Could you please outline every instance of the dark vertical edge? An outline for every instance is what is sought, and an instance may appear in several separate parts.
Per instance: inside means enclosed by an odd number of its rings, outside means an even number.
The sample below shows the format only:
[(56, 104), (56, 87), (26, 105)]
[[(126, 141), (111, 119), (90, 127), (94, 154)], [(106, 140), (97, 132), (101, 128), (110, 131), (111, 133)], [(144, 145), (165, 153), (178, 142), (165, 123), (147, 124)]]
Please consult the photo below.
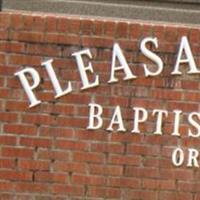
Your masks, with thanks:
[(2, 0), (0, 0), (0, 11), (2, 11)]

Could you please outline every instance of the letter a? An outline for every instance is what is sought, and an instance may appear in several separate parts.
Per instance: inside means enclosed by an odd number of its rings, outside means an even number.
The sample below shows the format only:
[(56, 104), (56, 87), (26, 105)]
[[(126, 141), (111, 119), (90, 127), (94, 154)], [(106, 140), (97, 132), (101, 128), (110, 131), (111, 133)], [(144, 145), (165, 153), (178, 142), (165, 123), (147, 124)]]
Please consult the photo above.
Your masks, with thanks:
[(109, 131), (113, 131), (113, 126), (114, 124), (118, 125), (118, 127), (117, 131), (126, 131), (126, 129), (124, 127), (123, 121), (122, 119), (121, 110), (119, 106), (117, 106), (115, 110), (110, 124), (108, 128), (106, 129)]
[[(176, 62), (174, 69), (174, 71), (170, 74), (174, 75), (178, 75), (182, 74), (179, 70), (179, 68), (180, 64), (187, 63), (189, 64), (190, 70), (189, 69), (188, 74), (191, 74), (200, 73), (200, 72), (197, 68), (192, 54), (190, 46), (188, 40), (186, 36), (182, 37), (180, 46)], [(187, 58), (182, 58), (183, 51), (185, 51), (185, 57)]]
[[(114, 44), (113, 49), (112, 61), (111, 72), (110, 80), (107, 82), (110, 83), (117, 82), (118, 80), (114, 75), (115, 71), (124, 70), (124, 71), (126, 75), (124, 78), (124, 80), (127, 80), (132, 79), (137, 77), (133, 75), (129, 67), (125, 58), (119, 45), (119, 44), (115, 43), (117, 44)], [(121, 66), (116, 67), (116, 58), (118, 58), (119, 62), (120, 62)]]

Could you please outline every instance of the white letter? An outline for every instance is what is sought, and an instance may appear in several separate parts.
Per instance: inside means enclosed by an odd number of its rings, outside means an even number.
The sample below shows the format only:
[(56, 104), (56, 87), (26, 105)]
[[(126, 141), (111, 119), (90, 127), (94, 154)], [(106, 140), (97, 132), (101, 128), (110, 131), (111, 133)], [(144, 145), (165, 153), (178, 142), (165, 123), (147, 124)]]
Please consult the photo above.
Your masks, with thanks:
[[(192, 54), (190, 46), (188, 40), (186, 36), (183, 36), (181, 40), (181, 44), (180, 45), (178, 54), (176, 62), (174, 69), (174, 70), (171, 74), (175, 75), (179, 75), (182, 74), (179, 70), (179, 65), (182, 63), (188, 63), (190, 68), (190, 71), (189, 69), (188, 74), (200, 73), (200, 72), (197, 68)], [(185, 57), (187, 58), (181, 58), (183, 53), (183, 49), (185, 52)]]
[(199, 152), (195, 149), (190, 149), (192, 148), (188, 149), (189, 151), (188, 159), (188, 163), (187, 166), (189, 167), (196, 166), (194, 167), (199, 167), (198, 161), (197, 161), (199, 154)]
[[(21, 83), (28, 97), (31, 104), (28, 106), (31, 107), (35, 106), (41, 103), (41, 101), (37, 100), (37, 99), (32, 90), (36, 88), (39, 84), (40, 82), (40, 78), (38, 72), (33, 68), (28, 68), (24, 69), (20, 71), (15, 73), (14, 75), (19, 77)], [(29, 83), (25, 75), (25, 73), (27, 73), (31, 75), (33, 82), (32, 87)]]
[(189, 128), (189, 134), (188, 132), (189, 136), (194, 137), (196, 138), (200, 136), (200, 124), (196, 122), (196, 121), (192, 118), (196, 116), (199, 120), (200, 118), (200, 113), (194, 112), (193, 112), (189, 115), (188, 120), (191, 125), (192, 125), (198, 130), (197, 133), (193, 133)]
[(118, 124), (119, 127), (118, 127), (117, 131), (126, 131), (126, 128), (125, 130), (121, 114), (120, 106), (117, 106), (112, 117), (111, 123), (110, 124), (108, 128), (106, 129), (109, 131), (113, 131), (113, 127), (112, 129), (113, 124)]
[(88, 66), (85, 66), (83, 60), (82, 56), (85, 55), (89, 57), (91, 60), (92, 58), (92, 57), (91, 53), (89, 49), (85, 49), (87, 50), (83, 50), (72, 54), (72, 56), (75, 56), (75, 60), (76, 59), (80, 74), (83, 86), (81, 89), (83, 90), (86, 89), (100, 85), (99, 84), (99, 77), (97, 74), (95, 77), (95, 81), (92, 83), (89, 82), (88, 77), (86, 72), (89, 71), (92, 73), (94, 73), (94, 70), (93, 70), (91, 62), (89, 62)]
[[(102, 107), (98, 104), (90, 103), (89, 106), (90, 106), (89, 117), (89, 124), (87, 128), (88, 129), (94, 130), (99, 128), (102, 127), (103, 123), (103, 121), (101, 117), (101, 115), (103, 111)], [(95, 113), (95, 109), (97, 109), (96, 115)], [(97, 123), (95, 126), (95, 121), (97, 121)]]
[(148, 58), (156, 63), (158, 67), (158, 70), (156, 72), (152, 72), (148, 70), (147, 66), (145, 63), (144, 66), (145, 76), (155, 76), (161, 73), (163, 69), (163, 63), (161, 59), (161, 58), (151, 51), (146, 48), (146, 43), (151, 42), (155, 45), (156, 48), (158, 48), (158, 45), (157, 38), (152, 38), (148, 37), (148, 38), (143, 39), (140, 46), (141, 52)]
[(56, 98), (58, 98), (62, 96), (71, 92), (72, 90), (71, 82), (68, 83), (68, 87), (64, 92), (62, 89), (59, 83), (54, 70), (52, 65), (53, 59), (51, 59), (42, 63), (42, 66), (45, 66), (46, 69), (53, 85), (54, 89), (56, 93), (55, 99)]
[(172, 161), (174, 165), (178, 167), (182, 165), (184, 161), (184, 153), (182, 149), (180, 148), (176, 148), (173, 152), (172, 157)]
[(173, 111), (175, 115), (174, 120), (174, 129), (172, 135), (175, 136), (180, 136), (179, 129), (180, 120), (180, 116), (182, 112), (181, 110), (175, 110)]
[(164, 114), (166, 118), (168, 116), (168, 112), (166, 110), (162, 110), (156, 109), (153, 111), (153, 117), (155, 114), (159, 114), (157, 116), (156, 131), (155, 130), (154, 134), (158, 134), (162, 135), (162, 130), (161, 132), (162, 125), (162, 121)]
[[(148, 116), (147, 111), (143, 108), (139, 107), (136, 107), (132, 109), (135, 111), (134, 126), (134, 130), (133, 128), (132, 132), (139, 133), (140, 133), (139, 126), (138, 128), (139, 124), (140, 123), (146, 121)], [(140, 112), (142, 113), (142, 117), (140, 117)]]
[[(115, 43), (113, 47), (112, 61), (111, 72), (110, 80), (107, 82), (110, 83), (117, 82), (118, 80), (114, 75), (115, 71), (118, 71), (123, 69), (126, 75), (123, 80), (127, 80), (132, 79), (137, 77), (133, 75), (129, 67), (125, 58), (119, 45), (120, 44)], [(116, 67), (116, 58), (118, 58), (119, 62), (120, 62), (121, 66)]]

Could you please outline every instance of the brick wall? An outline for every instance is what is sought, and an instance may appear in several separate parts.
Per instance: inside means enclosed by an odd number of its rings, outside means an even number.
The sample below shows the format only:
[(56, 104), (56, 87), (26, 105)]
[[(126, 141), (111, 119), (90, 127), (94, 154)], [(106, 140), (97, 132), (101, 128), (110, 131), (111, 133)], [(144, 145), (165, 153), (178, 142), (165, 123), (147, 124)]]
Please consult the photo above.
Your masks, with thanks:
[[(185, 163), (180, 167), (176, 167), (172, 164), (171, 157), (173, 149), (179, 146), (187, 152), (188, 146), (200, 150), (200, 138), (189, 138), (187, 134), (188, 126), (185, 119), (190, 112), (199, 111), (200, 88), (199, 75), (190, 75), (186, 73), (187, 66), (181, 68), (183, 75), (173, 77), (170, 73), (173, 69), (180, 41), (182, 36), (188, 36), (196, 63), (200, 68), (200, 29), (196, 28), (165, 24), (153, 24), (134, 21), (117, 21), (113, 19), (94, 19), (65, 16), (61, 16), (25, 13), (12, 13), (2, 12), (0, 16), (0, 154), (0, 199), (24, 200), (28, 199), (39, 200), (63, 199), (78, 200), (86, 199), (91, 200), (112, 199), (133, 200), (200, 200), (200, 168), (188, 168)], [(150, 112), (156, 108), (168, 110), (171, 116), (173, 109), (181, 109), (184, 113), (180, 127), (181, 137), (171, 136), (173, 121), (173, 116), (163, 123), (164, 134), (160, 136), (152, 134), (155, 124), (151, 118), (141, 126), (142, 133), (138, 134), (130, 133), (133, 119), (132, 106), (142, 106)], [(95, 73), (100, 76), (100, 86), (84, 91), (80, 90), (82, 84), (75, 59), (70, 54), (89, 47), (93, 56), (92, 63)], [(159, 47), (155, 50), (165, 63), (165, 68), (161, 75), (154, 77), (145, 77), (142, 64), (151, 62), (140, 53), (139, 46), (142, 39), (147, 36), (158, 38)], [(108, 85), (109, 81), (113, 42), (119, 43), (131, 69), (139, 77), (135, 80), (123, 81), (124, 73), (118, 73), (119, 82)], [(19, 80), (14, 73), (28, 66), (35, 68), (39, 73), (42, 79), (39, 87), (34, 91), (38, 99), (43, 103), (30, 109), (28, 100)], [(63, 88), (70, 79), (72, 82), (73, 92), (58, 99), (54, 98), (55, 94), (47, 73), (40, 63), (48, 58), (52, 58), (55, 71)], [(105, 124), (97, 131), (87, 130), (88, 120), (88, 104), (92, 101), (101, 105), (104, 109), (103, 117)], [(127, 132), (105, 131), (112, 116), (113, 107), (120, 105)]]

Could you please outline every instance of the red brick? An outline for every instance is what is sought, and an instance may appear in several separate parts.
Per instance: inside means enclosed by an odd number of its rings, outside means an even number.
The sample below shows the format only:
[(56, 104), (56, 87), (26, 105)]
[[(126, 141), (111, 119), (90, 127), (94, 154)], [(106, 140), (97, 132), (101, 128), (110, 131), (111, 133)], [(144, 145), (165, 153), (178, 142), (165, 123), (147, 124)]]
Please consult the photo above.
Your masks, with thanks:
[(182, 199), (187, 200), (191, 200), (192, 198), (192, 194), (187, 193), (183, 192), (184, 193), (180, 192), (182, 193), (169, 192), (165, 191), (163, 193), (162, 191), (159, 195), (159, 199), (160, 198), (164, 200), (173, 199), (181, 200)]
[[(145, 140), (147, 143), (148, 144), (160, 145), (163, 144), (173, 145), (177, 145), (177, 138), (175, 137), (164, 135), (163, 135), (160, 137), (159, 137), (155, 135), (148, 135), (145, 139)], [(152, 147), (153, 150), (154, 148), (154, 153), (159, 150), (159, 148), (155, 149), (157, 148)]]
[(153, 27), (153, 32), (154, 36), (158, 38), (159, 41), (164, 39), (165, 35), (164, 34), (165, 30), (165, 26), (163, 25), (158, 25)]
[(80, 43), (80, 37), (72, 35), (59, 35), (58, 38), (58, 44), (69, 45), (79, 45)]
[(94, 21), (90, 20), (85, 19), (87, 20), (82, 20), (81, 27), (81, 33), (84, 35), (88, 35), (92, 34), (93, 30), (93, 22)]
[(57, 28), (58, 32), (64, 32), (65, 33), (69, 31), (68, 19), (64, 17), (63, 18), (59, 18), (57, 24)]
[(29, 125), (15, 124), (5, 124), (4, 127), (4, 132), (6, 133), (10, 133), (20, 135), (36, 135), (37, 133), (37, 127)]
[(62, 127), (63, 125), (64, 127), (68, 124), (70, 124), (70, 127), (74, 127), (85, 128), (87, 127), (88, 120), (85, 118), (79, 118), (63, 117), (59, 117), (57, 120), (57, 124)]
[(43, 16), (33, 16), (33, 31), (44, 31), (45, 29), (45, 20)]
[(25, 148), (8, 147), (3, 147), (2, 150), (2, 156), (10, 157), (23, 158), (32, 158), (33, 156), (33, 150)]
[(16, 164), (16, 163), (14, 159), (7, 159), (1, 158), (0, 161), (0, 168), (2, 169), (3, 168), (7, 168), (5, 169), (10, 168), (14, 169)]
[(152, 24), (143, 24), (142, 27), (142, 34), (143, 32), (142, 36), (144, 37), (148, 37), (153, 35), (153, 28)]
[(26, 160), (20, 160), (18, 164), (18, 167), (22, 170), (36, 170), (45, 171), (49, 170), (50, 166), (50, 163), (46, 161), (42, 161)]
[(7, 40), (9, 36), (8, 35), (8, 31), (0, 30), (0, 40)]
[(80, 186), (69, 186), (60, 184), (58, 185), (59, 184), (54, 184), (52, 187), (52, 189), (53, 193), (58, 194), (60, 195), (65, 194), (69, 195), (70, 194), (74, 196), (76, 196), (83, 195), (84, 193), (84, 188)]
[(23, 192), (38, 193), (48, 193), (48, 185), (47, 185), (43, 183), (44, 184), (34, 183), (17, 183), (15, 187), (15, 190), (18, 192)]
[(0, 118), (1, 122), (16, 122), (17, 120), (17, 116), (19, 116), (15, 113), (4, 112), (0, 112)]
[(58, 149), (65, 149), (72, 150), (85, 151), (89, 149), (89, 145), (87, 143), (78, 141), (67, 140), (63, 140), (64, 139), (60, 140), (56, 140), (55, 143), (55, 147)]
[(45, 115), (28, 114), (27, 114), (23, 115), (22, 116), (22, 120), (24, 123), (33, 124), (51, 125), (56, 123), (56, 121), (53, 116)]
[[(129, 50), (133, 51), (137, 50), (138, 46), (137, 42), (136, 41), (132, 41), (123, 39), (118, 39), (119, 42), (118, 42), (121, 48), (121, 49), (125, 50)], [(134, 60), (134, 56), (131, 52), (131, 54), (127, 54), (129, 53), (124, 51), (124, 55), (127, 61), (128, 62), (132, 62), (133, 58)]]
[(21, 14), (17, 13), (15, 14), (14, 12), (11, 16), (11, 25), (12, 29), (17, 30), (22, 30), (23, 26), (23, 18)]
[[(28, 102), (16, 101), (10, 101), (12, 100), (8, 101), (10, 100), (7, 101), (5, 106), (7, 110), (14, 111), (23, 111), (27, 110), (28, 104)], [(18, 125), (19, 127), (22, 125)], [(7, 95), (10, 96), (10, 94)], [(15, 126), (14, 124), (13, 126)], [(30, 131), (31, 133), (31, 130)]]
[(193, 45), (194, 42), (194, 44), (199, 42), (200, 38), (200, 30), (198, 29), (192, 28), (194, 29), (190, 29), (189, 40)]
[(107, 141), (108, 137), (108, 134), (106, 134), (103, 132), (96, 132), (96, 133), (92, 131), (82, 130), (76, 130), (75, 134), (75, 138), (79, 139), (80, 140), (90, 140), (88, 141), (92, 140), (97, 141), (95, 140), (100, 141)]
[(69, 30), (70, 32), (75, 34), (79, 34), (81, 30), (81, 20), (79, 19), (73, 19), (73, 18), (69, 20)]
[(37, 147), (50, 148), (52, 143), (53, 142), (49, 139), (35, 138), (20, 138), (20, 145), (23, 146)]
[(192, 90), (198, 90), (199, 86), (199, 82), (198, 81), (194, 81), (189, 80), (185, 81), (181, 81), (181, 86), (183, 89)]
[(4, 54), (0, 54), (0, 64), (1, 64), (5, 65), (6, 61), (6, 55)]
[(46, 32), (56, 32), (57, 30), (57, 28), (58, 18), (57, 18), (53, 16), (47, 16), (46, 19), (46, 29), (45, 27)]
[(152, 97), (156, 99), (160, 99), (175, 100), (181, 100), (182, 98), (182, 92), (173, 91), (169, 90), (165, 90), (161, 89), (160, 90), (156, 89), (157, 90), (153, 90), (152, 93)]
[(82, 36), (82, 44), (87, 47), (98, 47), (98, 48), (102, 47), (111, 48), (113, 45), (113, 40), (111, 39), (106, 38), (92, 37), (86, 36)]
[(193, 179), (193, 172), (189, 170), (179, 169), (175, 171), (174, 175), (176, 179), (183, 180), (187, 180), (188, 181)]
[(33, 28), (33, 16), (29, 15), (23, 15), (23, 30), (31, 31)]
[(129, 188), (138, 189), (141, 187), (141, 180), (137, 178), (123, 177), (110, 177), (108, 181), (108, 186), (113, 187)]
[(6, 30), (7, 29), (10, 27), (11, 15), (7, 13), (3, 13), (3, 11), (0, 15), (0, 29)]
[(25, 47), (24, 43), (14, 42), (2, 42), (0, 48), (1, 51), (3, 51), (11, 53), (23, 53), (25, 51)]
[(178, 37), (177, 36), (177, 28), (175, 27), (166, 26), (165, 29), (165, 40), (168, 42), (173, 42), (171, 43), (177, 42)]
[(101, 176), (89, 176), (77, 175), (73, 175), (72, 178), (72, 183), (75, 184), (90, 185), (97, 185), (95, 186), (104, 185), (106, 183), (105, 178)]
[(16, 144), (17, 138), (16, 137), (4, 135), (0, 135), (0, 140), (2, 145), (15, 145)]
[(33, 66), (37, 65), (40, 65), (41, 63), (41, 57), (32, 56), (16, 55), (10, 55), (9, 58), (9, 64), (16, 65), (35, 65)]
[(103, 175), (112, 176), (121, 176), (123, 172), (123, 170), (122, 166), (114, 166), (110, 165), (112, 166), (100, 165), (90, 165), (89, 170), (91, 174)]
[(142, 31), (142, 25), (140, 24), (136, 24), (138, 23), (132, 24), (132, 23), (128, 26), (131, 26), (129, 28), (130, 30), (129, 35), (130, 33), (130, 38), (133, 39), (137, 40), (140, 39)]
[[(7, 89), (0, 89), (0, 98), (5, 99), (16, 99), (20, 96), (19, 92), (15, 92), (11, 90)], [(9, 112), (9, 109), (8, 110)]]
[(139, 135), (128, 133), (130, 134), (113, 134), (112, 137), (112, 141), (115, 142), (121, 142), (136, 143), (140, 143), (142, 141), (143, 137), (143, 135)]
[(157, 156), (159, 154), (160, 150), (159, 146), (155, 146), (139, 145), (128, 145), (127, 152), (134, 155), (140, 155), (153, 156)]
[(128, 190), (127, 192), (123, 194), (123, 198), (126, 199), (132, 199), (136, 200), (140, 199), (147, 200), (157, 200), (158, 194), (158, 192), (157, 191), (143, 190)]
[(103, 22), (99, 20), (95, 20), (93, 23), (93, 29), (94, 35), (103, 35), (104, 29), (104, 23)]
[(136, 167), (127, 167), (126, 170), (125, 174), (130, 177), (138, 177), (153, 178), (158, 178), (159, 176), (159, 169), (155, 168), (147, 167), (143, 168), (145, 167), (142, 168)]
[(11, 39), (15, 41), (26, 42), (31, 42), (40, 43), (44, 42), (44, 35), (43, 33), (33, 32), (20, 31), (18, 32), (13, 32), (11, 36)]
[(54, 44), (72, 45), (76, 45), (80, 44), (80, 38), (77, 36), (72, 35), (68, 35), (53, 33), (47, 33), (45, 36), (45, 42), (51, 43)]
[(198, 106), (198, 104), (194, 103), (190, 103), (186, 102), (188, 103), (184, 102), (185, 103), (179, 102), (171, 102), (169, 106), (167, 107), (171, 110), (175, 110), (174, 109), (180, 110), (179, 109), (183, 111), (184, 112), (195, 112), (197, 110)]
[[(200, 100), (200, 94), (196, 92), (186, 92), (188, 93), (184, 93), (184, 100), (186, 101), (188, 101), (193, 102), (191, 101), (195, 102)], [(194, 86), (195, 88), (195, 85)]]
[(89, 187), (88, 191), (88, 195), (92, 197), (111, 198), (119, 199), (120, 197), (120, 195), (121, 193), (119, 188), (115, 189), (117, 188), (112, 188), (106, 187), (108, 188), (102, 187)]
[(176, 195), (176, 199), (179, 200), (185, 199), (186, 200), (190, 200), (192, 198), (192, 194), (190, 193), (185, 193), (185, 191), (182, 192), (177, 194)]
[(144, 179), (143, 181), (143, 185), (144, 189), (149, 190), (149, 189), (152, 190), (150, 189), (161, 190), (175, 190), (176, 188), (175, 181), (167, 180), (162, 180), (148, 179)]
[(74, 152), (73, 155), (73, 160), (77, 162), (84, 162), (99, 163), (103, 163), (105, 158), (105, 156), (103, 154), (99, 153), (95, 153), (79, 152)]
[(17, 70), (19, 68), (12, 66), (13, 67), (9, 66), (5, 66), (1, 65), (0, 70), (1, 74), (4, 75), (9, 76), (13, 76), (13, 75)]
[[(12, 183), (6, 182), (0, 182), (0, 191), (8, 192), (9, 190), (9, 192), (13, 190), (13, 186)], [(1, 197), (0, 196), (0, 198), (1, 198)]]
[(61, 137), (72, 138), (73, 134), (73, 130), (71, 128), (59, 127), (41, 127), (40, 130), (40, 135), (43, 136), (49, 136), (54, 137), (52, 136)]
[(62, 115), (66, 115), (70, 116), (74, 114), (75, 112), (75, 107), (73, 106), (67, 105), (69, 106), (65, 105), (61, 105), (43, 104), (41, 106), (41, 110), (44, 111), (44, 112), (49, 114), (53, 113)]
[(0, 179), (3, 180), (18, 181), (31, 181), (32, 179), (32, 173), (30, 172), (15, 171), (13, 170), (14, 171), (6, 170), (0, 170)]
[(154, 157), (150, 157), (146, 158), (144, 161), (143, 159), (143, 163), (144, 167), (153, 167), (158, 168), (160, 166), (160, 162), (159, 162), (158, 158)]
[(35, 175), (35, 180), (38, 182), (56, 183), (66, 183), (68, 179), (67, 177), (69, 177), (65, 174), (58, 173), (42, 172), (36, 172)]
[(114, 37), (116, 29), (116, 23), (111, 21), (105, 21), (104, 26), (104, 34), (107, 36)]
[(31, 54), (33, 55), (37, 55), (42, 56), (40, 55), (51, 56), (59, 56), (61, 54), (61, 50), (60, 48), (56, 46), (44, 45), (32, 44), (28, 44), (27, 47), (26, 51)]
[(55, 171), (62, 171), (73, 172), (82, 173), (86, 173), (86, 165), (85, 163), (73, 162), (62, 162), (59, 161), (55, 162), (53, 167)]
[(110, 164), (119, 165), (130, 165), (139, 166), (141, 162), (141, 158), (139, 156), (135, 156), (119, 155), (110, 155), (109, 158), (109, 162)]
[(38, 157), (39, 159), (48, 160), (69, 160), (69, 153), (65, 151), (51, 150), (39, 150), (38, 153)]
[(119, 22), (117, 23), (116, 32), (116, 37), (119, 38), (127, 38), (128, 36), (128, 26), (129, 28), (128, 23), (124, 22)]
[(95, 152), (116, 153), (123, 153), (124, 149), (124, 146), (121, 144), (112, 144), (96, 143), (92, 143), (91, 146), (91, 150)]

